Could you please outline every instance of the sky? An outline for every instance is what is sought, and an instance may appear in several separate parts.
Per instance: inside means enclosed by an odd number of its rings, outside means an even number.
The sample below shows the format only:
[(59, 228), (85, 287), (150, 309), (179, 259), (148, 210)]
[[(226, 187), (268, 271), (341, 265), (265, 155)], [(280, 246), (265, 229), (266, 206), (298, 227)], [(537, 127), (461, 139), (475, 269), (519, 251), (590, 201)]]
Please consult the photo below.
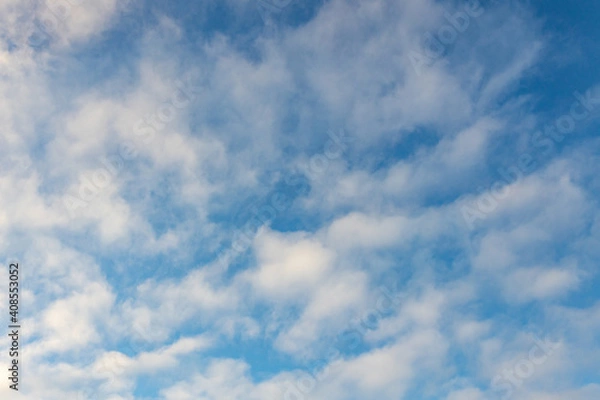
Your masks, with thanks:
[[(0, 339), (0, 398), (32, 400), (347, 400), (372, 399), (513, 400), (597, 400), (600, 396), (600, 214), (599, 141), (600, 115), (600, 5), (597, 1), (479, 0), (201, 0), (197, 1), (113, 0), (0, 0), (0, 311), (3, 315)], [(10, 279), (11, 263), (19, 264), (19, 391), (10, 388)]]

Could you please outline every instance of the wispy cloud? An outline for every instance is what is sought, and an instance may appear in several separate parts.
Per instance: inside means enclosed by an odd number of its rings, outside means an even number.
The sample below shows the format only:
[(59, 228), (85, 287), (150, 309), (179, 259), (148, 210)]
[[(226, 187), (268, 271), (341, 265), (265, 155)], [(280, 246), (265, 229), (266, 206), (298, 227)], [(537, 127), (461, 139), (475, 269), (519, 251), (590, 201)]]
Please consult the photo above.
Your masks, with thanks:
[[(371, 2), (268, 0), (186, 2), (49, 0), (34, 2), (0, 2), (0, 244), (3, 265), (19, 261), (20, 347), (19, 392), (0, 385), (0, 398), (45, 399), (329, 399), (595, 399), (599, 397), (597, 332), (600, 327), (597, 262), (600, 239), (597, 116), (599, 106), (596, 50), (563, 53), (556, 36), (582, 48), (596, 38), (597, 6), (555, 2), (491, 1), (375, 0)], [(11, 336), (0, 338), (0, 365), (11, 366)], [(9, 269), (1, 268), (0, 290), (9, 293)], [(1, 301), (0, 311), (8, 315), (10, 303)]]

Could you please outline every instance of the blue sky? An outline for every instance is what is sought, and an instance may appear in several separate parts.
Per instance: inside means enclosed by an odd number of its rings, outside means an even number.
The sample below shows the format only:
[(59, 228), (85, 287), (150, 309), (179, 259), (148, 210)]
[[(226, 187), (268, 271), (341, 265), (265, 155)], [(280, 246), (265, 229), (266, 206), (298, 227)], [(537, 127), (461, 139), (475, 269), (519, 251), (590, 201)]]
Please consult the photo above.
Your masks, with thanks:
[[(598, 268), (600, 237), (598, 162), (600, 158), (599, 3), (592, 1), (281, 0), (131, 1), (1, 0), (0, 5), (0, 121), (0, 217), (1, 291), (8, 291), (8, 263), (21, 265), (22, 379), (18, 394), (2, 384), (0, 398), (22, 399), (298, 400), (302, 399), (595, 400), (600, 397)], [(7, 351), (0, 351), (0, 364), (10, 363)], [(10, 348), (9, 337), (3, 336), (0, 348)], [(0, 302), (8, 322), (8, 302)]]

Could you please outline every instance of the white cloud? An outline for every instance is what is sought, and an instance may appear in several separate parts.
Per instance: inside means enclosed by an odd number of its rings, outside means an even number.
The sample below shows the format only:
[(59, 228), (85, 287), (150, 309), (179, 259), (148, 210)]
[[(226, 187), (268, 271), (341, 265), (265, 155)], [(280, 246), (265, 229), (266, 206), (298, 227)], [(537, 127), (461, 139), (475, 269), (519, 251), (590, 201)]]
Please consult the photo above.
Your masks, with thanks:
[(518, 269), (508, 277), (505, 284), (506, 296), (508, 299), (520, 301), (533, 298), (539, 300), (554, 297), (565, 293), (576, 288), (579, 282), (577, 271), (567, 266), (562, 266), (559, 268), (526, 268)]
[(279, 299), (297, 300), (309, 293), (314, 291), (323, 280), (332, 270), (335, 254), (318, 242), (300, 233), (289, 236), (270, 231), (266, 231), (257, 237), (255, 244), (258, 264), (257, 269), (246, 274), (246, 278), (253, 286), (258, 296), (267, 296)]
[[(436, 398), (480, 400), (494, 394), (487, 384), (504, 368), (512, 368), (532, 347), (531, 330), (559, 337), (562, 347), (514, 394), (516, 398), (557, 398), (590, 399), (598, 397), (597, 385), (582, 386), (580, 378), (597, 369), (598, 306), (575, 294), (594, 285), (599, 221), (596, 217), (595, 170), (585, 163), (598, 144), (585, 138), (576, 149), (567, 144), (549, 161), (531, 151), (539, 166), (506, 187), (510, 193), (469, 230), (460, 216), (460, 207), (482, 199), (475, 189), (481, 181), (496, 180), (495, 165), (513, 166), (499, 146), (513, 140), (512, 129), (535, 125), (542, 118), (529, 110), (531, 97), (510, 92), (538, 65), (551, 43), (542, 35), (539, 20), (526, 13), (507, 15), (506, 8), (490, 8), (459, 37), (442, 59), (416, 72), (407, 57), (426, 32), (436, 32), (446, 21), (444, 4), (433, 1), (330, 1), (320, 5), (311, 18), (267, 38), (254, 36), (262, 27), (246, 30), (254, 2), (227, 2), (243, 36), (221, 28), (188, 41), (189, 26), (152, 8), (157, 23), (128, 48), (116, 71), (63, 80), (75, 51), (87, 68), (86, 46), (111, 45), (102, 34), (119, 22), (120, 12), (131, 5), (109, 0), (86, 2), (61, 10), (56, 0), (51, 8), (8, 0), (1, 2), (0, 95), (0, 250), (23, 261), (24, 344), (29, 363), (24, 375), (33, 398), (59, 399), (85, 397), (133, 399), (140, 379), (159, 375), (163, 399), (279, 399), (312, 370), (299, 366), (303, 373), (268, 367), (243, 352), (263, 345), (274, 359), (298, 363), (317, 360), (341, 333), (378, 307), (380, 282), (397, 288), (398, 303), (361, 334), (362, 347), (324, 362), (326, 378), (304, 381), (306, 399), (411, 398), (417, 391)], [(276, 191), (289, 170), (306, 171), (307, 160), (324, 148), (328, 130), (340, 128), (352, 138), (339, 159), (331, 159), (324, 174), (310, 176), (310, 191), (258, 232), (249, 251), (221, 269), (211, 260), (232, 245), (231, 215), (242, 199)], [(55, 11), (66, 16), (46, 45), (30, 48), (35, 21)], [(86, 178), (97, 193), (72, 217), (64, 207), (64, 194), (78, 195)], [(524, 327), (511, 319), (526, 302), (535, 316)], [(98, 185), (98, 169), (115, 170), (106, 184)], [(129, 143), (137, 155), (125, 161), (121, 144)], [(390, 282), (385, 273), (395, 267), (400, 282)], [(524, 139), (504, 148), (525, 148)], [(239, 359), (226, 358), (240, 347)], [(207, 16), (214, 3), (201, 5)], [(61, 74), (52, 64), (63, 59)], [(454, 356), (460, 356), (464, 369), (458, 368)], [(154, 140), (139, 140), (147, 132)]]

